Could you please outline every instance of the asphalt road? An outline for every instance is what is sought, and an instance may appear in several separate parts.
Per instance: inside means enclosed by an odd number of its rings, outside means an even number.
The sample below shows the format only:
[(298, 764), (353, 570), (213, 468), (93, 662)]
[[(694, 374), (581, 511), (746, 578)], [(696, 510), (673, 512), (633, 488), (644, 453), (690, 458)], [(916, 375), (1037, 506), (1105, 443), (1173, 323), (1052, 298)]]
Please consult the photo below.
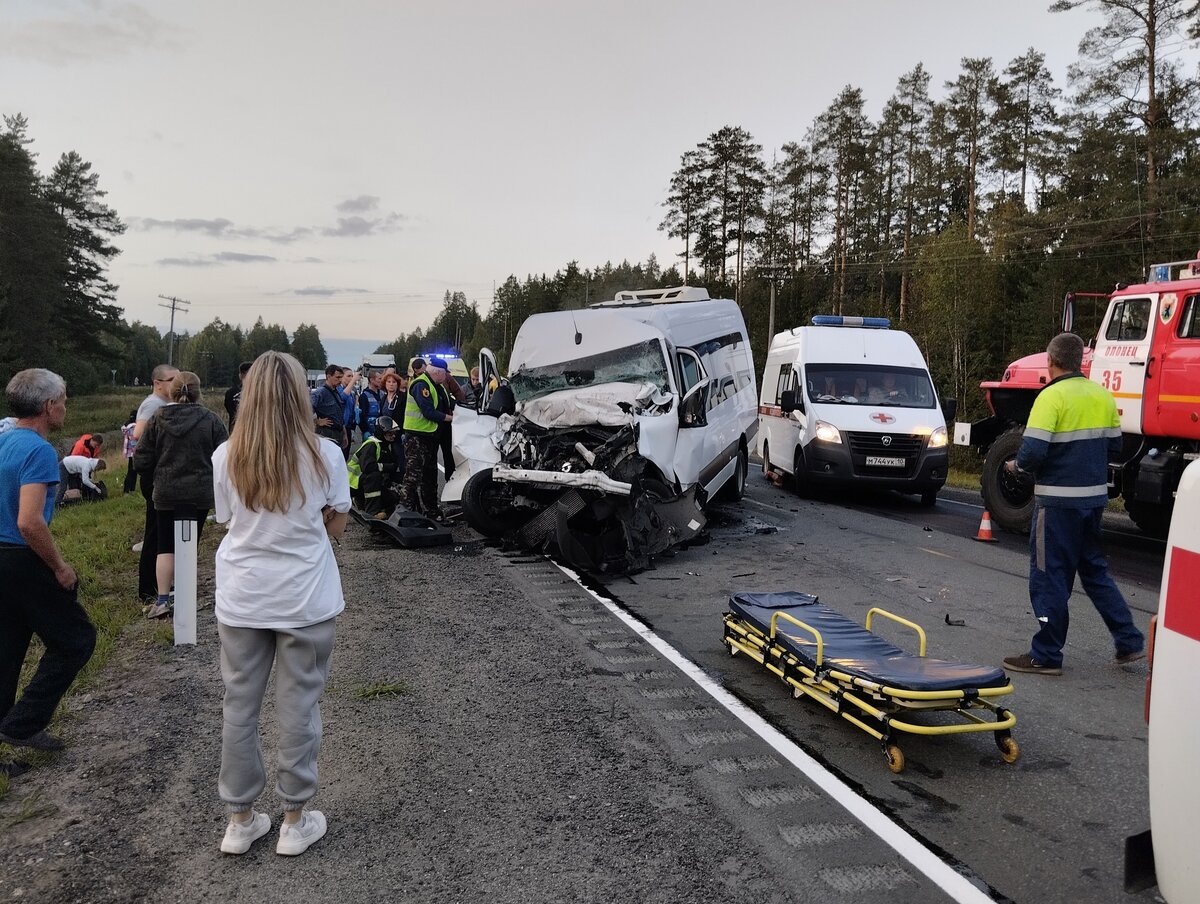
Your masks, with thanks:
[[(932, 656), (995, 664), (1005, 655), (1026, 651), (1035, 624), (1027, 597), (1027, 547), (1024, 539), (1006, 534), (995, 544), (973, 542), (981, 509), (969, 494), (950, 493), (930, 510), (895, 495), (806, 501), (754, 474), (743, 504), (713, 511), (710, 542), (658, 562), (655, 570), (605, 583), (607, 593), (764, 718), (962, 873), (987, 886), (995, 900), (1119, 902), (1132, 900), (1121, 887), (1124, 838), (1148, 826), (1146, 790), (1146, 729), (1142, 715), (1146, 663), (1116, 666), (1110, 637), (1087, 598), (1076, 592), (1063, 677), (1016, 676), (1009, 704), (1019, 720), (1013, 733), (1023, 753), (1016, 764), (1003, 764), (989, 734), (903, 738), (908, 769), (898, 776), (887, 769), (877, 741), (819, 706), (794, 700), (784, 685), (745, 657), (729, 658), (721, 643), (721, 616), (732, 591), (802, 590), (860, 621), (876, 605), (923, 624)], [(1143, 630), (1156, 606), (1163, 544), (1125, 536), (1129, 526), (1116, 522), (1108, 535), (1114, 572)], [(891, 638), (904, 647), (912, 644), (899, 628)], [(741, 756), (733, 742), (722, 754)]]

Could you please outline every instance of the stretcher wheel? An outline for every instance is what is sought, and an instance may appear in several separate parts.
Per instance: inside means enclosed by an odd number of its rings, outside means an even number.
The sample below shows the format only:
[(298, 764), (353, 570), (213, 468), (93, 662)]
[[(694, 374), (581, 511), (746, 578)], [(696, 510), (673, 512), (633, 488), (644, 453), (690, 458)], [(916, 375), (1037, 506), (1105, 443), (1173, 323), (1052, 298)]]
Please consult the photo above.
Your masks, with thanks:
[(889, 770), (895, 774), (900, 774), (905, 769), (905, 758), (903, 753), (899, 747), (893, 744), (887, 744), (884, 748), (884, 753), (887, 760)]
[(1010, 764), (1015, 762), (1020, 756), (1020, 749), (1018, 744), (1015, 739), (1005, 732), (997, 732), (995, 739), (997, 746), (1000, 750), (1003, 761)]

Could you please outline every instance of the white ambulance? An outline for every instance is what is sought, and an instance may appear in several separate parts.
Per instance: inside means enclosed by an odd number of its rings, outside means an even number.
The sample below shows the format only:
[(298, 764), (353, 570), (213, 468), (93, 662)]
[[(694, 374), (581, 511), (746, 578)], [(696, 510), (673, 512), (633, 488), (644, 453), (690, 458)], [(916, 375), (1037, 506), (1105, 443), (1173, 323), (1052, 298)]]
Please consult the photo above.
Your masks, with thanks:
[(943, 413), (925, 361), (914, 340), (882, 318), (814, 316), (811, 325), (780, 333), (772, 339), (761, 385), (757, 450), (765, 470), (791, 474), (798, 492), (821, 486), (852, 485), (919, 495), (924, 505), (932, 505), (946, 480), (948, 464), (946, 418), (953, 418), (954, 400), (947, 400), (948, 415)]
[(1200, 748), (1200, 723), (1196, 716), (1195, 690), (1200, 679), (1200, 600), (1196, 589), (1200, 582), (1200, 492), (1200, 461), (1187, 466), (1178, 489), (1167, 544), (1158, 611), (1150, 625), (1150, 677), (1147, 681), (1147, 695), (1150, 831), (1129, 839), (1126, 852), (1126, 889), (1133, 892), (1149, 886), (1156, 879), (1162, 898), (1170, 904), (1198, 904), (1200, 900), (1200, 869), (1195, 828), (1200, 806), (1200, 771), (1196, 767), (1196, 755)]

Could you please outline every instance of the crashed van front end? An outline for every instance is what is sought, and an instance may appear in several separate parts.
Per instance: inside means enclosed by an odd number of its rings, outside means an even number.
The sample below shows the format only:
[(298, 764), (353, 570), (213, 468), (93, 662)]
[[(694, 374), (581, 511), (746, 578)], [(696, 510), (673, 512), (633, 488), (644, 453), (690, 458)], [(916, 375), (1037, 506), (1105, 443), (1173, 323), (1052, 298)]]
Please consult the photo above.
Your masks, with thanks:
[(673, 431), (661, 428), (676, 423), (677, 398), (670, 388), (661, 341), (648, 336), (638, 343), (602, 350), (550, 366), (526, 363), (497, 394), (502, 410), (488, 439), (499, 461), (472, 474), (461, 494), (467, 522), (484, 534), (509, 540), (522, 548), (556, 554), (577, 567), (594, 572), (630, 573), (647, 567), (652, 557), (695, 537), (706, 523), (696, 496), (697, 484), (682, 486), (671, 465)]

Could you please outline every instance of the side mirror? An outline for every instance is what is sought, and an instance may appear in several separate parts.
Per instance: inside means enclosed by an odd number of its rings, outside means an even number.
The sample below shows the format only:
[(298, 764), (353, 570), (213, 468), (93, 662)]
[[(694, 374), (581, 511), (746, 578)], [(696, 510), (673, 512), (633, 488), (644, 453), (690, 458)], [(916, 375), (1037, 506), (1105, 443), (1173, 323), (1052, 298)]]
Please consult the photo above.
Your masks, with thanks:
[(957, 411), (957, 399), (953, 398), (949, 398), (941, 400), (941, 409), (945, 420), (948, 424), (952, 424), (955, 418)]
[(679, 423), (681, 428), (687, 428), (702, 427), (707, 425), (707, 410), (712, 387), (711, 381), (704, 381), (692, 387), (684, 397), (679, 406)]
[(780, 404), (781, 410), (785, 413), (790, 413), (797, 410), (803, 412), (804, 410), (803, 398), (797, 394), (796, 390), (785, 390), (781, 393), (780, 400)]

